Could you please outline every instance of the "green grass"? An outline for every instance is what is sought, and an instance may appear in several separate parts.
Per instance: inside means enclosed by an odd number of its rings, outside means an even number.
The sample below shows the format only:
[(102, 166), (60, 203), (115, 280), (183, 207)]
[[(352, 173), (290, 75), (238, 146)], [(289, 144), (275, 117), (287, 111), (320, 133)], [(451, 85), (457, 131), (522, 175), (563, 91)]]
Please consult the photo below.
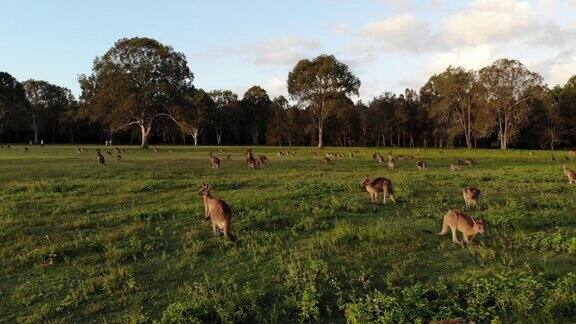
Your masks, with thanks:
[[(355, 149), (355, 158), (339, 158), (330, 166), (321, 165), (305, 148), (296, 148), (296, 157), (277, 157), (278, 148), (256, 147), (255, 154), (267, 154), (272, 165), (253, 171), (246, 170), (241, 148), (187, 147), (162, 147), (159, 153), (127, 146), (122, 163), (108, 156), (108, 167), (98, 167), (93, 147), (78, 155), (72, 146), (32, 147), (28, 153), (18, 146), (0, 149), (0, 321), (51, 322), (92, 321), (129, 322), (176, 321), (272, 322), (307, 321), (408, 322), (458, 318), (510, 321), (576, 321), (576, 186), (568, 185), (562, 171), (563, 153), (555, 152), (557, 162), (550, 162), (550, 152), (475, 150), (422, 150), (394, 149), (394, 154), (415, 155), (416, 161), (400, 161), (397, 171), (390, 171), (370, 159), (375, 149)], [(442, 216), (451, 208), (464, 208), (461, 187), (474, 185), (483, 190), (478, 210), (471, 213), (487, 222), (486, 233), (472, 246), (462, 247), (432, 233), (440, 232)], [(227, 201), (234, 211), (232, 227), (239, 239), (235, 243), (213, 236), (209, 222), (204, 220), (202, 201), (196, 193), (203, 181), (213, 184), (213, 195)], [(374, 207), (359, 184), (366, 175), (391, 178), (399, 200), (398, 204)], [(448, 173), (448, 165), (456, 159), (470, 156), (479, 163), (458, 173)], [(210, 171), (207, 155), (211, 150), (221, 157), (231, 153), (233, 161), (223, 161), (220, 174)], [(428, 161), (429, 171), (418, 171), (414, 165), (419, 158)], [(325, 152), (350, 152), (343, 148), (325, 148)]]

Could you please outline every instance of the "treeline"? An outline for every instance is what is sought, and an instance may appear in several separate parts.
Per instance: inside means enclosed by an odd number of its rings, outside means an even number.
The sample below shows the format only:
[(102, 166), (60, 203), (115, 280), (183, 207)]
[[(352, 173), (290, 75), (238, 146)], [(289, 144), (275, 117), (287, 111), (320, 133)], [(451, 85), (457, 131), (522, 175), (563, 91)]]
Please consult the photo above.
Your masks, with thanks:
[(312, 60), (304, 59), (297, 63), (286, 79), (290, 99), (280, 96), (272, 99), (260, 86), (252, 86), (241, 97), (229, 90), (206, 91), (193, 86), (193, 73), (189, 70), (185, 56), (170, 47), (148, 38), (120, 39), (105, 55), (95, 58), (92, 74), (79, 77), (81, 95), (76, 99), (68, 89), (44, 81), (30, 80), (20, 82), (6, 72), (0, 72), (0, 138), (1, 142), (101, 143), (110, 139), (116, 144), (137, 143), (145, 147), (149, 142), (172, 144), (251, 145), (434, 147), (484, 147), (555, 148), (576, 146), (576, 74), (563, 86), (548, 87), (539, 75), (515, 60), (501, 59), (477, 71), (450, 66), (443, 72), (432, 76), (420, 90), (407, 89), (401, 94), (386, 92), (366, 103), (351, 100), (358, 92), (360, 82), (347, 66), (330, 55), (320, 55)]

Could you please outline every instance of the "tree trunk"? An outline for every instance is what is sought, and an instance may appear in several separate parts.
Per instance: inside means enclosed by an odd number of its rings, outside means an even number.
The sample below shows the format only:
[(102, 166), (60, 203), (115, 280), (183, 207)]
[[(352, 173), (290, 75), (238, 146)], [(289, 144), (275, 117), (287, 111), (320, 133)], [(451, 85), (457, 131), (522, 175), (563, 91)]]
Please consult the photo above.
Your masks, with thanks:
[(221, 144), (222, 133), (221, 131), (217, 131), (216, 133), (217, 139), (217, 145), (220, 146)]
[(319, 121), (318, 127), (318, 146), (319, 148), (323, 148), (323, 130), (324, 124), (323, 126), (323, 121)]
[(141, 131), (141, 148), (147, 148), (148, 146), (148, 139), (150, 131), (150, 128), (145, 126), (142, 122), (140, 125)]
[(38, 127), (35, 114), (33, 114), (32, 117), (32, 125), (34, 137), (34, 141), (33, 142), (34, 144), (38, 144), (39, 133), (38, 128)]

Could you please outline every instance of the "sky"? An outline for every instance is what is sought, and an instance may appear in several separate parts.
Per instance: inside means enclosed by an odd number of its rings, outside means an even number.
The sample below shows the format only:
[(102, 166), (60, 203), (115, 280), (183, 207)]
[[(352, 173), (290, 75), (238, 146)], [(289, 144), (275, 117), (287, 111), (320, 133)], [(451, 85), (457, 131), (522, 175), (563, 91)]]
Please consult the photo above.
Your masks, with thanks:
[(332, 54), (349, 66), (362, 82), (359, 99), (366, 101), (387, 91), (401, 93), (406, 88), (419, 89), (431, 75), (441, 72), (449, 65), (478, 69), (502, 57), (518, 59), (530, 69), (541, 74), (548, 85), (564, 84), (576, 71), (576, 0), (538, 0), (526, 1), (504, 0), (297, 0), (276, 1), (256, 0), (202, 1), (166, 0), (162, 1), (140, 0), (109, 1), (59, 0), (0, 0), (0, 71), (6, 71), (21, 81), (29, 79), (45, 80), (70, 89), (79, 96), (78, 75), (90, 74), (93, 60), (102, 55), (121, 37), (151, 37), (185, 54), (194, 76), (194, 85), (205, 90), (229, 89), (241, 96), (252, 85), (261, 85), (271, 96), (286, 95), (287, 74), (300, 59), (311, 58), (323, 53)]

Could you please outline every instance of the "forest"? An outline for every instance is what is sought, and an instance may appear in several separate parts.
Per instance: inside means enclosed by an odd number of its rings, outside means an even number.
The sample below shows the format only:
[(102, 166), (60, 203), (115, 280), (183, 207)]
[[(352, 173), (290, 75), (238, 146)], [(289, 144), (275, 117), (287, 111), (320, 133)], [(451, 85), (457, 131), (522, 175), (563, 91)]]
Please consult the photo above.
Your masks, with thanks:
[(208, 90), (193, 86), (194, 76), (183, 53), (153, 39), (136, 37), (118, 40), (107, 52), (94, 60), (91, 74), (79, 76), (80, 94), (77, 99), (69, 89), (41, 80), (17, 80), (8, 72), (0, 72), (0, 142), (5, 143), (103, 143), (109, 140), (116, 144), (137, 144), (146, 147), (151, 144), (325, 146), (436, 147), (553, 149), (575, 147), (576, 115), (576, 75), (572, 76), (565, 85), (548, 86), (541, 76), (517, 60), (502, 58), (476, 71), (448, 65), (443, 72), (431, 76), (420, 89), (406, 89), (402, 94), (382, 90), (382, 94), (365, 102), (357, 100), (361, 83), (348, 66), (332, 55), (322, 54), (314, 58), (300, 60), (287, 75), (288, 98), (281, 96), (271, 98), (261, 86), (255, 85), (240, 95), (226, 89)]

